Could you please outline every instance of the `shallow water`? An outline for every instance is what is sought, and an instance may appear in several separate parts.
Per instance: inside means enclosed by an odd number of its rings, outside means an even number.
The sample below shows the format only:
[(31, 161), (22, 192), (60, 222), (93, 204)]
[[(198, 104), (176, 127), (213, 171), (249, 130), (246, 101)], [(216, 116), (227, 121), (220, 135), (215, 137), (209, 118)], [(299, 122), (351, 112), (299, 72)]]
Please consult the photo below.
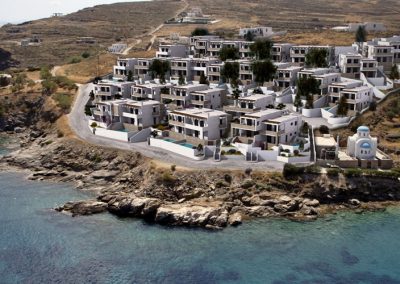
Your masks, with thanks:
[(0, 241), (0, 283), (400, 283), (399, 245), (400, 225), (400, 209), (392, 208), (385, 212), (361, 214), (343, 213), (310, 223), (301, 223), (284, 220), (259, 220), (247, 223), (237, 228), (231, 228), (218, 232), (211, 232), (198, 229), (169, 228), (147, 224), (137, 219), (121, 219), (106, 213), (94, 216), (73, 218), (50, 209), (67, 201), (89, 198), (87, 194), (73, 189), (70, 185), (28, 181), (20, 174), (0, 173), (0, 196), (1, 220)]

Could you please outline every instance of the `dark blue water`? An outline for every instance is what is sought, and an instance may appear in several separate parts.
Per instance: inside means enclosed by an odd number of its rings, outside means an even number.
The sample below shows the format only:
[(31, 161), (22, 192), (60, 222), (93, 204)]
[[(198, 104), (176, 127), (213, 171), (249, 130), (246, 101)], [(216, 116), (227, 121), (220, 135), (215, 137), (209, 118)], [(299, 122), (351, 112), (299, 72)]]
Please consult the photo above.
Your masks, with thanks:
[(67, 185), (28, 181), (20, 174), (0, 173), (0, 283), (400, 283), (400, 210), (395, 208), (379, 213), (355, 214), (343, 213), (310, 223), (299, 223), (283, 220), (260, 220), (249, 222), (238, 228), (231, 228), (218, 232), (210, 232), (197, 229), (168, 228), (146, 224), (140, 220), (118, 218), (108, 214), (73, 218), (50, 209), (67, 201), (84, 199), (89, 196)]

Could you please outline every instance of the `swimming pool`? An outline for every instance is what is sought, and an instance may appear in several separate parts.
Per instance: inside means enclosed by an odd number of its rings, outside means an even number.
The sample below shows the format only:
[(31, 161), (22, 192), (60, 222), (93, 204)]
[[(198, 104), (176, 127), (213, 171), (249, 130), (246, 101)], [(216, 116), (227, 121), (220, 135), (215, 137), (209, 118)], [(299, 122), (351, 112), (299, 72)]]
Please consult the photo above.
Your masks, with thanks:
[(173, 143), (177, 141), (176, 140), (169, 138), (165, 138), (162, 140)]
[(182, 143), (178, 145), (181, 145), (188, 148), (193, 149), (194, 146), (192, 144), (188, 143)]

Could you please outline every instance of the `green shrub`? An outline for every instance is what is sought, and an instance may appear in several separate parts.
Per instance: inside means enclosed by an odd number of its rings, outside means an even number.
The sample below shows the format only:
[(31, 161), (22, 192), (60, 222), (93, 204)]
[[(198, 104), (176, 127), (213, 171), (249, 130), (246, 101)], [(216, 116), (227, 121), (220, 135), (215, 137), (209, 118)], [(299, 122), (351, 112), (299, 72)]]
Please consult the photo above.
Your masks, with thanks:
[(332, 176), (336, 177), (339, 176), (340, 172), (341, 174), (341, 170), (337, 168), (331, 168), (327, 170), (327, 174), (328, 176)]
[(363, 174), (362, 170), (355, 168), (353, 169), (349, 169), (345, 170), (344, 174), (345, 174), (346, 177), (358, 177), (362, 175)]
[(304, 168), (304, 172), (308, 174), (320, 174), (321, 172), (321, 167), (316, 165), (311, 165), (309, 166), (308, 166)]
[(300, 175), (304, 174), (305, 170), (306, 169), (302, 167), (298, 167), (294, 165), (290, 164), (285, 164), (283, 170), (283, 176), (286, 178), (291, 178), (296, 177)]
[(53, 98), (56, 102), (59, 107), (65, 112), (69, 112), (70, 109), (73, 101), (73, 96), (68, 94), (58, 93), (57, 93), (53, 95)]
[(68, 62), (70, 64), (74, 64), (79, 63), (81, 62), (81, 58), (80, 57), (74, 56), (75, 57), (71, 57)]
[(250, 175), (252, 173), (252, 169), (250, 168), (246, 168), (245, 170), (245, 174), (248, 175)]
[(171, 165), (170, 169), (171, 167), (171, 171), (175, 171), (176, 169), (176, 165)]
[(233, 182), (232, 181), (232, 176), (228, 174), (225, 174), (224, 176), (224, 180), (229, 183)]
[(81, 57), (84, 58), (85, 58), (85, 59), (90, 57), (90, 52), (86, 51), (82, 53)]
[(172, 185), (176, 182), (176, 178), (175, 177), (170, 174), (172, 173), (166, 172), (161, 176), (161, 182), (165, 185)]
[(241, 188), (246, 189), (248, 189), (254, 186), (255, 184), (256, 183), (252, 180), (245, 180), (247, 181), (243, 181), (245, 182), (241, 184)]
[(329, 128), (325, 125), (321, 125), (319, 128), (320, 133), (323, 134), (329, 134), (330, 132)]

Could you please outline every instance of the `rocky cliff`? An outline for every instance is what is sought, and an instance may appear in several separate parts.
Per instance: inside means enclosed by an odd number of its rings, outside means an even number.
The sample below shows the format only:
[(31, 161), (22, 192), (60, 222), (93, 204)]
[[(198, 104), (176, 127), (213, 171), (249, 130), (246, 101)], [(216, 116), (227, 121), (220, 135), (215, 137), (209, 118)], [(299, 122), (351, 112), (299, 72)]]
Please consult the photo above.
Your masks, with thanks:
[(56, 209), (74, 215), (88, 215), (108, 211), (119, 216), (143, 218), (148, 221), (167, 225), (214, 228), (222, 228), (230, 225), (237, 225), (248, 218), (263, 217), (282, 217), (300, 220), (311, 220), (338, 209), (355, 208), (375, 208), (379, 201), (400, 201), (400, 185), (397, 180), (386, 178), (371, 178), (359, 177), (349, 178), (342, 175), (335, 177), (311, 174), (296, 177), (291, 180), (285, 180), (280, 173), (247, 172), (216, 170), (193, 170), (170, 167), (143, 157), (140, 153), (128, 152), (88, 145), (75, 139), (59, 138), (55, 134), (31, 132), (21, 136), (23, 148), (1, 159), (0, 163), (4, 169), (15, 168), (30, 169), (33, 173), (28, 177), (33, 180), (54, 180), (64, 182), (74, 182), (81, 190), (95, 190), (98, 199), (78, 202), (70, 202)]

